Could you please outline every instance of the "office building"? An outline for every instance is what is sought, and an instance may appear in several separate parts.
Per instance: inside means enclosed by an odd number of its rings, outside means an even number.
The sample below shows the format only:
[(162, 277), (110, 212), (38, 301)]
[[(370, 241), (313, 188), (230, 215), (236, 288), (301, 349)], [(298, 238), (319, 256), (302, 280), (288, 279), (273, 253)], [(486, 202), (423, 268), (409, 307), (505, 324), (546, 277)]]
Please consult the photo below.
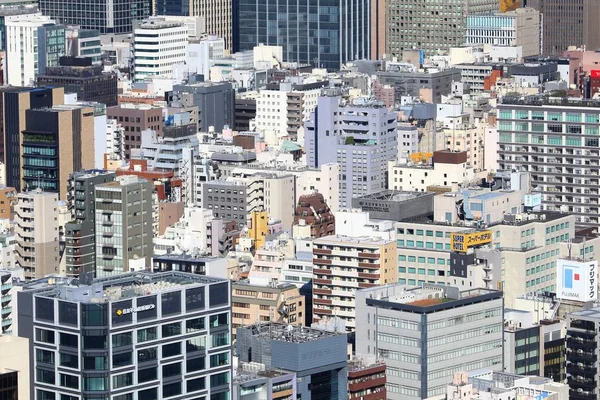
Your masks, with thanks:
[(76, 277), (83, 273), (95, 273), (96, 253), (95, 236), (96, 222), (94, 187), (98, 185), (113, 181), (116, 175), (112, 172), (90, 171), (74, 172), (69, 178), (67, 199), (72, 218), (65, 226), (65, 262), (67, 275)]
[(187, 107), (197, 106), (199, 110), (198, 127), (198, 131), (203, 132), (209, 132), (211, 126), (215, 132), (221, 132), (226, 127), (233, 128), (235, 120), (235, 91), (230, 82), (221, 82), (217, 83), (209, 82), (200, 82), (198, 83), (183, 85), (175, 85), (173, 88), (173, 95), (175, 103), (180, 106)]
[(0, 149), (5, 166), (5, 175), (6, 185), (14, 188), (18, 191), (22, 190), (21, 182), (22, 174), (21, 168), (22, 162), (21, 158), (22, 150), (22, 132), (26, 127), (26, 119), (23, 117), (27, 109), (45, 108), (64, 103), (64, 88), (41, 87), (39, 88), (7, 88), (1, 91), (0, 102), (0, 106), (2, 123), (0, 125), (0, 140), (1, 142)]
[(544, 346), (541, 325), (533, 322), (533, 314), (522, 310), (512, 309), (506, 309), (504, 316), (505, 320), (504, 333), (504, 372), (530, 376), (531, 375), (539, 376), (543, 374)]
[(119, 176), (116, 181), (95, 185), (95, 199), (96, 225), (95, 234), (96, 256), (96, 277), (102, 277), (113, 276), (134, 270), (150, 269), (153, 245), (152, 214), (153, 210), (152, 201), (153, 183), (133, 175)]
[(25, 338), (9, 335), (0, 335), (0, 354), (3, 354), (0, 358), (0, 395), (4, 398), (12, 400), (30, 400), (30, 383), (30, 377), (29, 372), (30, 366), (29, 347), (29, 340)]
[(586, 310), (569, 313), (566, 317), (567, 323), (566, 357), (567, 371), (567, 382), (570, 388), (569, 392), (570, 398), (581, 400), (592, 400), (598, 397), (600, 388), (598, 384), (598, 377), (599, 373), (598, 366), (598, 334), (600, 319), (600, 309), (596, 307)]
[(37, 76), (36, 80), (37, 86), (52, 86), (63, 87), (66, 93), (76, 93), (78, 101), (102, 103), (109, 107), (118, 105), (117, 74), (113, 73), (104, 73), (102, 66), (92, 66), (92, 58), (81, 58), (61, 57), (59, 66), (46, 68), (45, 73)]
[(289, 325), (272, 322), (238, 328), (236, 345), (239, 361), (246, 363), (250, 362), (264, 364), (266, 370), (279, 369), (295, 373), (297, 378), (297, 397), (304, 399), (341, 399), (347, 397), (347, 336), (343, 333), (330, 332), (303, 327), (289, 327)]
[(313, 306), (313, 320), (317, 321), (330, 319), (336, 317), (345, 320), (347, 330), (352, 331), (361, 324), (356, 321), (364, 321), (357, 316), (355, 298), (356, 290), (398, 282), (397, 264), (398, 256), (396, 245), (393, 241), (367, 237), (351, 237), (336, 235), (313, 240)]
[[(522, 46), (522, 53), (523, 57), (534, 56), (541, 54), (542, 39), (542, 19), (539, 11), (529, 7), (525, 7), (503, 13), (497, 13), (493, 15), (468, 15), (466, 23), (466, 33), (465, 44), (472, 45)], [(501, 34), (497, 34), (500, 30)]]
[(25, 128), (22, 132), (22, 188), (29, 191), (39, 187), (45, 191), (59, 193), (59, 200), (66, 200), (68, 180), (71, 173), (84, 169), (91, 169), (95, 167), (94, 152), (94, 109), (88, 106), (62, 105), (50, 108), (27, 110), (25, 114), (26, 123)]
[(449, 95), (452, 91), (452, 83), (461, 81), (461, 76), (460, 71), (455, 68), (448, 68), (440, 71), (438, 68), (420, 70), (400, 64), (387, 66), (385, 71), (379, 71), (376, 73), (379, 84), (388, 85), (394, 88), (394, 98), (399, 99), (403, 96), (410, 96), (418, 98), (427, 93), (428, 100), (434, 103), (441, 103), (442, 96)]
[(124, 137), (121, 138), (124, 149), (124, 154), (125, 160), (130, 160), (131, 149), (136, 149), (141, 147), (141, 132), (147, 129), (151, 129), (160, 137), (162, 136), (163, 122), (162, 108), (144, 104), (126, 103), (122, 103), (117, 106), (107, 108), (107, 118), (115, 120), (123, 127)]
[(461, 0), (451, 3), (438, 4), (416, 0), (391, 0), (388, 4), (387, 15), (387, 56), (401, 58), (404, 50), (422, 49), (426, 55), (434, 55), (438, 51), (447, 53), (451, 47), (456, 47), (464, 44), (465, 36), (466, 20), (468, 15), (488, 15), (499, 11), (499, 0)]
[(132, 24), (134, 20), (142, 20), (151, 15), (151, 8), (152, 2), (149, 0), (122, 0), (91, 2), (87, 0), (40, 0), (39, 7), (43, 14), (47, 15), (56, 20), (60, 23), (68, 25), (76, 25), (83, 29), (90, 29), (99, 31), (101, 35), (108, 34), (129, 34), (133, 32), (133, 26)]
[(224, 38), (210, 35), (195, 42), (188, 43), (186, 51), (186, 64), (189, 74), (195, 74), (202, 75), (205, 81), (210, 80), (210, 69), (214, 60), (217, 60), (225, 57), (225, 42)]
[(26, 286), (19, 294), (19, 333), (30, 340), (31, 390), (37, 400), (70, 396), (105, 397), (110, 395), (141, 399), (190, 398), (200, 396), (215, 399), (229, 399), (231, 388), (232, 360), (230, 340), (230, 284), (226, 280), (176, 272), (157, 273), (139, 272), (115, 277), (93, 280), (88, 276), (79, 281), (57, 278), (38, 281)]
[[(190, 15), (205, 17), (204, 25), (206, 34), (216, 36), (225, 39), (225, 48), (229, 53), (233, 52), (232, 33), (232, 2), (228, 0), (195, 0), (190, 2)], [(156, 0), (159, 1), (181, 1), (179, 0)], [(207, 19), (206, 16), (211, 16)]]
[(362, 360), (354, 360), (348, 362), (348, 400), (360, 400), (367, 398), (374, 400), (387, 400), (386, 381), (386, 366), (383, 362), (368, 363)]
[(240, 367), (241, 371), (234, 377), (233, 384), (233, 400), (250, 400), (256, 397), (257, 392), (269, 399), (297, 399), (297, 381), (295, 373), (275, 369), (266, 371), (263, 364), (253, 363), (243, 363)]
[(540, 12), (543, 16), (542, 32), (543, 38), (542, 54), (549, 55), (561, 55), (571, 46), (583, 47), (589, 49), (596, 49), (600, 47), (600, 27), (597, 21), (600, 14), (600, 3), (593, 0), (526, 0), (526, 6), (534, 8)]
[(503, 348), (503, 300), (501, 291), (478, 289), (462, 291), (452, 286), (425, 284), (421, 287), (394, 284), (359, 290), (356, 294), (356, 318), (364, 323), (356, 325), (356, 352), (358, 356), (382, 358), (386, 365), (387, 399), (423, 399), (444, 394), (449, 381), (456, 372), (480, 370), (486, 368), (498, 372), (502, 372)]
[(353, 198), (381, 191), (387, 187), (387, 166), (389, 161), (395, 161), (398, 153), (397, 114), (378, 104), (352, 105), (341, 105), (341, 98), (337, 96), (323, 96), (318, 99), (318, 105), (311, 117), (305, 124), (305, 149), (308, 166), (316, 168), (326, 163), (339, 163), (340, 205), (343, 208), (351, 207)]
[(67, 50), (64, 56), (79, 58), (90, 58), (93, 65), (102, 65), (102, 47), (100, 33), (98, 30), (90, 29), (82, 29), (76, 26), (67, 26), (65, 32), (67, 40)]
[(58, 25), (49, 17), (36, 14), (29, 14), (25, 17), (6, 20), (6, 83), (13, 86), (32, 86), (38, 73), (44, 73), (47, 66), (57, 66), (59, 57), (65, 53), (65, 35), (64, 26)]
[(598, 147), (598, 136), (600, 117), (600, 102), (548, 98), (533, 96), (522, 99), (506, 96), (498, 107), (498, 140), (499, 169), (504, 170), (527, 171), (531, 173), (532, 184), (538, 187), (542, 194), (542, 208), (546, 210), (563, 210), (576, 216), (577, 226), (596, 227), (600, 226), (598, 199), (598, 190), (600, 167), (600, 151)]
[(3, 2), (0, 12), (0, 50), (5, 51), (7, 46), (6, 29), (6, 22), (10, 20), (21, 19), (28, 19), (31, 15), (40, 16), (42, 15), (35, 3), (27, 4), (4, 4)]
[(186, 60), (186, 49), (188, 36), (185, 24), (181, 23), (163, 21), (150, 19), (143, 22), (135, 27), (134, 34), (134, 79), (137, 83), (153, 76), (159, 76), (167, 78), (172, 77), (174, 65), (184, 64)]
[(312, 65), (316, 67), (337, 70), (346, 62), (370, 58), (370, 4), (359, 0), (323, 0), (319, 2), (312, 0), (305, 4), (288, 4), (285, 13), (272, 13), (270, 4), (257, 0), (234, 0), (233, 5), (233, 52), (252, 50), (259, 43), (272, 46), (283, 45), (283, 61)]
[(167, 254), (165, 255), (155, 255), (153, 258), (153, 264), (152, 271), (158, 272), (176, 271), (221, 278), (226, 278), (227, 261), (225, 258), (212, 256), (189, 254)]
[(28, 280), (41, 278), (51, 274), (58, 274), (59, 258), (59, 238), (57, 205), (58, 197), (56, 193), (43, 192), (39, 189), (18, 194), (18, 202), (15, 208), (15, 232), (16, 236), (15, 257), (16, 265), (24, 269), (24, 277)]
[(410, 192), (391, 190), (384, 190), (373, 194), (355, 198), (352, 199), (352, 208), (359, 209), (363, 211), (368, 212), (371, 218), (379, 220), (398, 221), (417, 220), (425, 218), (429, 218), (433, 216), (434, 198), (435, 194), (431, 192)]
[[(253, 279), (232, 283), (232, 335), (235, 340), (237, 328), (255, 324), (274, 322), (298, 326), (305, 326), (311, 322), (306, 320), (305, 305), (306, 307), (305, 297), (299, 293), (299, 289), (295, 286), (290, 284), (264, 284), (252, 283)], [(263, 280), (256, 279), (259, 283)]]

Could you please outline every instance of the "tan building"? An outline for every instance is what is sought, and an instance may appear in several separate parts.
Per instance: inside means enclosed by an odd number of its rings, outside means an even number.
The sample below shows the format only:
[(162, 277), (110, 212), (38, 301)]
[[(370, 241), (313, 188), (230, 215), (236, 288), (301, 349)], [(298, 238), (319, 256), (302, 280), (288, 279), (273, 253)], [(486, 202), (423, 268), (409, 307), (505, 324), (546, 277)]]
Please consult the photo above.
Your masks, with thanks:
[(4, 398), (14, 400), (30, 400), (30, 387), (29, 340), (26, 338), (8, 335), (0, 335), (0, 382), (3, 382), (0, 386), (0, 392)]
[(287, 323), (293, 325), (305, 325), (305, 300), (304, 296), (299, 294), (299, 289), (295, 286), (287, 284), (273, 285), (256, 285), (245, 282), (236, 282), (232, 284), (232, 337), (235, 338), (237, 327), (273, 321)]
[(0, 219), (13, 219), (14, 207), (17, 202), (17, 193), (15, 188), (9, 187), (0, 188)]
[(355, 311), (355, 293), (358, 289), (398, 282), (397, 251), (396, 243), (390, 240), (374, 239), (367, 237), (350, 237), (337, 235), (316, 239), (313, 243), (313, 315), (314, 322), (336, 316), (346, 321), (346, 329), (352, 331), (356, 328)]
[(158, 137), (162, 137), (163, 121), (162, 108), (144, 104), (122, 103), (118, 106), (110, 107), (107, 108), (107, 118), (115, 120), (124, 128), (124, 155), (126, 160), (130, 160), (131, 149), (136, 149), (141, 147), (141, 132), (147, 129), (150, 129), (156, 132)]
[(16, 264), (24, 269), (25, 279), (29, 280), (42, 278), (49, 274), (58, 273), (59, 259), (59, 229), (57, 205), (58, 197), (57, 193), (44, 192), (39, 189), (37, 190), (18, 194), (18, 202), (15, 208), (15, 232), (17, 239), (15, 249), (15, 258)]
[(371, 60), (381, 60), (386, 51), (387, 29), (387, 19), (386, 14), (387, 8), (387, 4), (386, 0), (371, 0), (371, 8), (370, 12), (371, 24), (370, 30), (371, 38), (371, 55), (370, 53)]
[(61, 200), (67, 200), (67, 189), (69, 177), (72, 173), (84, 169), (93, 169), (95, 165), (94, 154), (94, 107), (74, 105), (60, 105), (49, 108), (26, 110), (26, 128), (22, 131), (21, 170), (22, 187), (27, 190), (41, 188), (45, 191), (58, 193)]
[(191, 16), (198, 16), (205, 17), (205, 32), (210, 35), (215, 35), (225, 39), (225, 49), (229, 52), (232, 48), (232, 2), (227, 0), (190, 0), (190, 4), (189, 8)]

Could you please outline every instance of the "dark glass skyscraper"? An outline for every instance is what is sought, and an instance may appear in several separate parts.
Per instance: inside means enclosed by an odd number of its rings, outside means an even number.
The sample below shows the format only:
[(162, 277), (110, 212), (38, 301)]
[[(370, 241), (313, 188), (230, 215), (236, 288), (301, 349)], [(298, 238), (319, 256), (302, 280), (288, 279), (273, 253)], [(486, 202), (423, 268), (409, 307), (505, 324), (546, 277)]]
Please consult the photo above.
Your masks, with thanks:
[(156, 0), (155, 5), (154, 15), (163, 15), (186, 16), (190, 15), (190, 0)]
[(339, 69), (342, 64), (349, 61), (368, 58), (370, 53), (369, 0), (233, 0), (232, 20), (233, 18), (233, 51), (250, 50), (258, 44), (283, 46), (283, 61), (304, 63), (330, 69)]

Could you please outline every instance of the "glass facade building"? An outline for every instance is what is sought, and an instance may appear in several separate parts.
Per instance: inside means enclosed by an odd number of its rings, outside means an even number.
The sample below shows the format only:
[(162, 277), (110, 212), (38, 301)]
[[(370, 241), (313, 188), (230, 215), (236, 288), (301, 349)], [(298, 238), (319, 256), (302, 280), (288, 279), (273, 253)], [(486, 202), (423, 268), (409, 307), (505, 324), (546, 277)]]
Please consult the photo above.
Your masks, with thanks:
[(339, 69), (344, 62), (369, 58), (370, 50), (370, 2), (365, 0), (305, 0), (301, 1), (281, 0), (233, 0), (233, 43), (234, 51), (251, 50), (259, 44), (283, 47), (283, 60), (278, 61), (303, 63), (330, 69)]
[(39, 7), (43, 14), (50, 16), (61, 23), (68, 25), (78, 25), (84, 29), (96, 29), (102, 34), (108, 34), (113, 33), (117, 34), (132, 33), (132, 21), (146, 19), (151, 13), (151, 0), (146, 0), (39, 0)]
[(143, 272), (106, 279), (92, 280), (85, 277), (75, 284), (66, 280), (36, 282), (19, 293), (19, 333), (30, 340), (31, 392), (36, 399), (124, 400), (191, 399), (225, 400), (230, 398), (231, 387), (230, 300), (230, 283), (226, 280), (182, 273), (147, 273)]

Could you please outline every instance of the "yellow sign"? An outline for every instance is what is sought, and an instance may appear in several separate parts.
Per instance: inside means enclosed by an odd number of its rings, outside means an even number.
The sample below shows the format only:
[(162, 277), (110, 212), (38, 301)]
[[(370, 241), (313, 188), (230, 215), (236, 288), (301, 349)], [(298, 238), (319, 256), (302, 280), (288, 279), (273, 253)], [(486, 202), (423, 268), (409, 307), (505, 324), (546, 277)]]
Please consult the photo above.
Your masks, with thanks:
[(462, 252), (466, 252), (468, 248), (479, 245), (484, 244), (490, 243), (492, 240), (492, 232), (488, 230), (489, 231), (482, 231), (470, 233), (451, 233), (451, 247), (452, 251)]
[(516, 10), (518, 8), (522, 7), (521, 0), (500, 0), (500, 12), (504, 12)]

